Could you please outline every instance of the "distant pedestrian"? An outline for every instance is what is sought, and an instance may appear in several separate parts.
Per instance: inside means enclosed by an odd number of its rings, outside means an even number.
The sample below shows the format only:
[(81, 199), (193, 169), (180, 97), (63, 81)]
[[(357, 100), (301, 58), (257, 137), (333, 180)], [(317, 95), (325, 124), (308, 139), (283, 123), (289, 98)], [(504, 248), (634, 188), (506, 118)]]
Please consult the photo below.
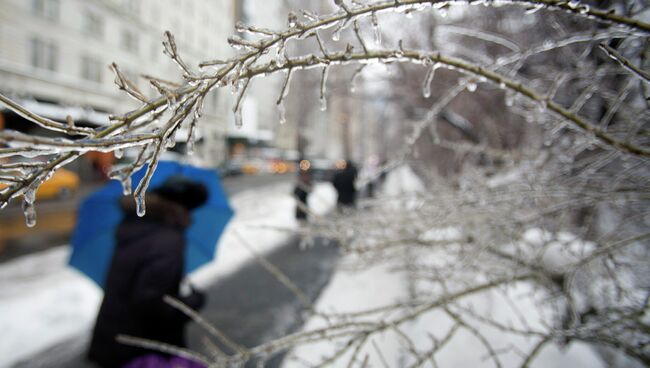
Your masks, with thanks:
[(299, 173), (298, 179), (294, 191), (294, 195), (297, 200), (296, 211), (295, 215), (297, 220), (302, 221), (306, 221), (308, 217), (307, 206), (308, 196), (312, 189), (312, 178), (311, 171), (301, 169)]
[(357, 194), (355, 183), (358, 173), (356, 167), (352, 161), (346, 160), (343, 168), (336, 172), (333, 178), (333, 185), (337, 192), (337, 204), (339, 209), (350, 208), (355, 206)]
[(154, 366), (167, 367), (172, 365), (161, 365), (163, 361), (173, 363), (175, 367), (203, 367), (199, 363), (164, 354), (158, 351), (125, 345), (115, 340), (118, 334), (142, 338), (185, 348), (184, 328), (189, 319), (185, 314), (163, 301), (164, 295), (170, 295), (197, 311), (204, 303), (204, 295), (191, 288), (185, 293), (181, 293), (181, 283), (183, 276), (185, 246), (184, 231), (191, 223), (190, 211), (206, 202), (208, 194), (205, 187), (184, 177), (172, 176), (160, 187), (147, 194), (147, 211), (145, 217), (137, 217), (132, 198), (121, 203), (125, 218), (117, 229), (116, 238), (117, 244), (105, 285), (105, 292), (93, 333), (88, 358), (102, 367), (126, 367), (133, 368)]

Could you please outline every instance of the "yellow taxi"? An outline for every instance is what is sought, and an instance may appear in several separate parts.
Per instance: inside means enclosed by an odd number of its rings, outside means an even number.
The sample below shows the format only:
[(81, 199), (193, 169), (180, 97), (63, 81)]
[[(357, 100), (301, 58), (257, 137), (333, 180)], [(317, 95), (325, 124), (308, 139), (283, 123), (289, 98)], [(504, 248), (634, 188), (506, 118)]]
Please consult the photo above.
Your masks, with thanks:
[[(80, 183), (80, 179), (78, 175), (72, 171), (61, 168), (54, 173), (51, 178), (42, 183), (36, 193), (36, 200), (59, 198), (66, 198), (79, 189)], [(8, 186), (5, 184), (0, 184), (0, 190)]]
[(80, 181), (78, 174), (66, 169), (61, 168), (54, 173), (51, 178), (42, 183), (36, 193), (36, 199), (66, 198), (79, 189)]

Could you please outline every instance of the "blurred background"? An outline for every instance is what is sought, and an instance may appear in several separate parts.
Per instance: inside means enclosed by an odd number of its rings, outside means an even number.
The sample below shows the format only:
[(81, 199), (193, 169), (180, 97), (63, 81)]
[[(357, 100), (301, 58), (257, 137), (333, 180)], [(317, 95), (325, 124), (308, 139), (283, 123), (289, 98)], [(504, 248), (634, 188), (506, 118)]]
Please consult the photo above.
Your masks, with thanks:
[[(280, 110), (277, 101), (285, 80), (284, 72), (255, 79), (242, 104), (243, 126), (237, 128), (232, 110), (236, 97), (230, 87), (215, 89), (206, 98), (193, 152), (187, 152), (188, 129), (177, 132), (176, 143), (162, 158), (217, 170), (229, 196), (256, 191), (257, 197), (238, 196), (234, 208), (245, 215), (233, 221), (249, 222), (254, 211), (258, 219), (280, 219), (266, 227), (294, 224), (291, 188), (299, 170), (310, 170), (318, 188), (312, 200), (329, 203), (333, 193), (328, 183), (347, 159), (360, 168), (357, 185), (364, 199), (369, 197), (368, 183), (399, 165), (408, 163), (408, 176), (422, 194), (417, 206), (425, 215), (398, 206), (387, 211), (380, 208), (378, 218), (401, 208), (404, 222), (387, 219), (372, 224), (363, 217), (324, 231), (360, 234), (352, 243), (397, 233), (395, 243), (403, 243), (404, 230), (420, 245), (422, 232), (436, 227), (463, 228), (468, 251), (463, 262), (478, 262), (467, 269), (486, 267), (488, 275), (495, 268), (475, 257), (473, 245), (501, 245), (520, 240), (528, 231), (577, 234), (577, 238), (606, 244), (645, 233), (638, 243), (639, 254), (629, 258), (647, 261), (647, 190), (648, 166), (645, 159), (605, 148), (596, 138), (548, 113), (546, 107), (506, 91), (503, 87), (450, 68), (393, 62), (330, 67), (325, 89), (321, 89), (321, 69), (296, 71)], [(301, 17), (338, 11), (331, 0), (253, 0), (0, 0), (0, 92), (37, 114), (63, 123), (69, 115), (79, 126), (108, 127), (111, 115), (123, 114), (141, 105), (115, 86), (111, 63), (115, 63), (147, 97), (158, 96), (148, 83), (156, 78), (183, 85), (180, 69), (163, 52), (163, 31), (170, 30), (186, 63), (196, 68), (201, 61), (232, 58), (237, 52), (227, 43), (228, 36), (254, 37), (235, 30), (237, 22), (275, 30), (288, 29), (287, 12), (302, 8)], [(618, 31), (599, 23), (537, 6), (438, 6), (431, 11), (405, 10), (404, 14), (378, 13), (378, 28), (370, 17), (363, 18), (361, 33), (368, 47), (396, 50), (399, 42), (410, 49), (441, 50), (444, 54), (490, 68), (548, 96), (553, 101), (616, 136), (648, 147), (647, 88), (598, 49), (600, 41), (617, 48), (634, 60), (646, 64), (643, 36)], [(19, 200), (0, 211), (0, 277), (5, 286), (21, 271), (15, 261), (69, 243), (81, 199), (108, 181), (110, 171), (135, 160), (130, 149), (122, 154), (90, 152), (60, 170), (37, 191), (38, 222), (34, 228), (27, 228)], [(314, 248), (315, 255), (294, 259), (296, 252), (274, 254), (274, 261), (305, 267), (291, 274), (314, 300), (329, 279), (337, 254), (329, 248)], [(261, 321), (282, 320), (283, 328), (265, 326), (265, 334), (253, 321), (239, 341), (251, 346), (301, 326), (300, 308), (294, 305), (281, 310), (279, 301), (270, 298), (268, 314), (260, 314), (256, 306), (249, 311)], [(646, 1), (584, 1), (647, 21), (650, 17)], [(31, 134), (52, 135), (1, 105), (0, 128)], [(343, 52), (346, 43), (359, 43), (349, 24), (342, 32), (335, 27), (321, 30), (326, 49)], [(286, 44), (287, 56), (320, 54), (318, 44), (294, 40)], [(210, 321), (226, 324), (246, 308), (239, 306), (207, 313)], [(226, 291), (239, 303), (251, 298), (240, 290), (266, 290), (266, 285), (243, 286), (239, 281)], [(647, 290), (647, 267), (635, 263), (630, 272), (639, 277), (630, 288)], [(42, 359), (30, 357), (22, 366), (49, 366)], [(74, 355), (83, 350), (83, 339), (73, 339)], [(419, 295), (415, 280), (407, 288), (414, 299)], [(493, 262), (509, 273), (508, 262), (498, 258)], [(235, 334), (244, 329), (239, 321), (230, 327)], [(305, 244), (295, 239), (287, 243), (296, 249)], [(623, 199), (615, 194), (618, 190), (632, 193)], [(389, 195), (398, 198), (406, 192), (397, 190)], [(409, 262), (424, 261), (405, 253)], [(91, 321), (94, 309), (84, 317)], [(260, 280), (269, 276), (259, 271)]]

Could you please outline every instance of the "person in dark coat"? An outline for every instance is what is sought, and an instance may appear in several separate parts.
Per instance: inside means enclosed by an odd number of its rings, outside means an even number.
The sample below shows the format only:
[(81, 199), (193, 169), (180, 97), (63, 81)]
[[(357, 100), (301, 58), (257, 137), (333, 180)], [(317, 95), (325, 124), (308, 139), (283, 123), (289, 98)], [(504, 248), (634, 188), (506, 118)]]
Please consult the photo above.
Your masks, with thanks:
[(208, 194), (204, 186), (182, 177), (172, 177), (159, 187), (146, 195), (147, 211), (145, 217), (137, 217), (132, 198), (126, 198), (121, 203), (125, 216), (116, 233), (117, 244), (105, 284), (105, 292), (95, 325), (87, 358), (102, 367), (112, 368), (121, 367), (135, 358), (153, 353), (161, 355), (160, 351), (149, 351), (144, 348), (129, 346), (115, 340), (119, 334), (152, 340), (185, 348), (184, 328), (189, 319), (185, 314), (164, 302), (163, 297), (168, 295), (178, 299), (196, 311), (204, 304), (204, 296), (192, 288), (186, 295), (181, 295), (180, 287), (183, 275), (185, 245), (184, 232), (190, 224), (190, 211), (206, 202)]
[(294, 189), (294, 195), (297, 199), (298, 203), (296, 207), (296, 219), (303, 221), (307, 219), (308, 214), (306, 210), (307, 206), (307, 200), (308, 196), (312, 189), (312, 178), (310, 170), (303, 170), (301, 169), (298, 177), (298, 181)]
[(355, 205), (357, 194), (357, 190), (355, 186), (355, 182), (357, 177), (357, 171), (356, 167), (349, 159), (345, 164), (344, 168), (336, 173), (333, 178), (333, 185), (338, 194), (337, 201), (339, 208), (344, 207), (352, 207)]

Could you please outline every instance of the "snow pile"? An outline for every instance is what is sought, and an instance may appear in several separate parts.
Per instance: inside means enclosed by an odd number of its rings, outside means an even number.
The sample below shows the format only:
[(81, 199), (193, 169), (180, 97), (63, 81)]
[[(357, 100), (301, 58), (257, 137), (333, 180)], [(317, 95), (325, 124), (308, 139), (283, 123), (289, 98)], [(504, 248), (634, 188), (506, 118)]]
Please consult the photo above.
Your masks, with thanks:
[(395, 196), (405, 194), (425, 192), (425, 187), (421, 180), (417, 176), (408, 165), (402, 165), (390, 171), (386, 178), (383, 189), (384, 194), (388, 196)]
[[(51, 346), (89, 331), (92, 327), (103, 292), (91, 281), (67, 265), (70, 249), (67, 245), (36, 254), (31, 255), (0, 265), (0, 329), (3, 333), (0, 349), (0, 367), (9, 366)], [(291, 196), (291, 185), (287, 183), (238, 193), (231, 198), (231, 203), (236, 213), (221, 239), (216, 260), (193, 274), (191, 278), (199, 287), (209, 284), (219, 277), (235, 271), (253, 257), (241, 243), (242, 238), (258, 252), (264, 253), (282, 244), (290, 235), (289, 230), (297, 226), (294, 217), (295, 200)], [(314, 187), (315, 211), (324, 211), (333, 191), (328, 183)], [(280, 228), (288, 230), (283, 232), (276, 230)]]

